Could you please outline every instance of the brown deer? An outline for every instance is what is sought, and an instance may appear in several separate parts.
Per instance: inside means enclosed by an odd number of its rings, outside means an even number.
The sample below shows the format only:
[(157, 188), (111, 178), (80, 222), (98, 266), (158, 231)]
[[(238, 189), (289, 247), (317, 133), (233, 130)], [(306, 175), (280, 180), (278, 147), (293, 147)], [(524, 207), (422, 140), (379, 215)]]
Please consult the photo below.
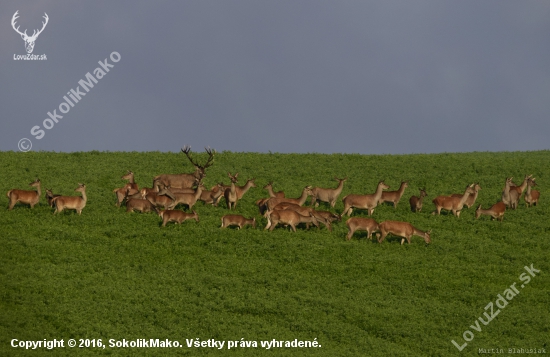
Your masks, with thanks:
[(250, 219), (243, 217), (245, 216), (239, 215), (224, 215), (221, 219), (221, 227), (219, 228), (226, 228), (230, 226), (237, 226), (239, 230), (240, 229), (247, 225), (251, 225), (254, 228), (256, 228), (256, 221), (255, 217)]
[(296, 232), (295, 226), (301, 223), (312, 223), (318, 227), (317, 219), (311, 215), (306, 217), (294, 211), (290, 210), (274, 210), (272, 211), (267, 211), (266, 215), (268, 222), (264, 230), (272, 231), (277, 224), (281, 223), (287, 225), (291, 227), (292, 231)]
[(511, 190), (515, 190), (517, 191), (519, 196), (521, 196), (528, 185), (528, 180), (533, 176), (531, 175), (525, 175), (523, 182), (518, 186), (511, 182), (510, 188)]
[(128, 180), (128, 183), (122, 187), (113, 190), (117, 198), (116, 206), (119, 207), (127, 196), (131, 196), (140, 192), (138, 186), (135, 182), (134, 177), (134, 173), (128, 170), (126, 175), (122, 175), (121, 179)]
[(399, 188), (397, 191), (386, 191), (382, 192), (382, 195), (379, 203), (389, 202), (393, 203), (394, 208), (397, 208), (397, 205), (401, 198), (404, 192), (405, 188), (409, 187), (408, 186), (408, 182), (404, 181), (402, 181)]
[[(319, 223), (323, 223), (328, 230), (332, 231), (331, 223), (334, 219), (333, 216), (339, 217), (327, 211), (317, 211), (311, 207), (300, 206), (294, 203), (287, 202), (283, 202), (274, 207), (274, 210), (292, 210), (302, 215), (307, 217), (311, 215), (315, 217)], [(306, 223), (306, 228), (309, 229), (309, 223)]]
[(156, 211), (156, 209), (155, 205), (148, 200), (147, 199), (139, 198), (128, 198), (126, 201), (126, 212), (128, 213), (132, 212), (137, 211), (144, 213), (155, 211)]
[(209, 157), (205, 164), (201, 165), (196, 161), (194, 161), (190, 154), (190, 146), (185, 146), (181, 150), (195, 167), (195, 172), (191, 174), (164, 174), (154, 177), (153, 182), (153, 186), (162, 185), (161, 187), (180, 188), (192, 188), (197, 182), (202, 180), (206, 175), (205, 171), (208, 167), (212, 166), (215, 153), (215, 150), (208, 148), (204, 149), (208, 153)]
[(319, 205), (318, 201), (325, 202), (329, 203), (333, 209), (338, 198), (342, 191), (344, 182), (347, 181), (347, 178), (340, 179), (336, 177), (333, 178), (340, 183), (338, 185), (335, 189), (316, 187), (312, 188), (312, 196), (311, 205), (315, 204), (315, 208)]
[(285, 197), (285, 193), (282, 191), (274, 192), (273, 189), (272, 184), (273, 186), (273, 182), (269, 182), (268, 184), (263, 187), (263, 189), (267, 190), (270, 197), (276, 197), (283, 198)]
[(76, 211), (80, 216), (83, 209), (86, 205), (87, 200), (86, 191), (86, 185), (79, 183), (77, 188), (73, 191), (81, 193), (82, 197), (74, 196), (60, 196), (53, 198), (53, 204), (57, 207), (53, 214), (59, 213), (66, 209), (76, 210)]
[(200, 198), (205, 187), (202, 183), (199, 183), (197, 187), (193, 193), (174, 193), (166, 189), (160, 192), (159, 191), (159, 195), (168, 195), (170, 198), (170, 192), (174, 199), (173, 203), (167, 209), (172, 209), (176, 207), (176, 206), (180, 204), (188, 206), (188, 209), (191, 210), (192, 208)]
[(62, 196), (58, 194), (53, 194), (52, 189), (46, 189), (45, 194), (46, 192), (46, 198), (49, 206), (53, 208), (54, 205), (53, 200), (56, 197)]
[(436, 207), (436, 210), (432, 214), (440, 215), (442, 209), (450, 211), (458, 218), (463, 207), (470, 194), (474, 193), (474, 184), (472, 184), (467, 186), (464, 193), (461, 198), (450, 196), (438, 196), (432, 201)]
[(540, 195), (540, 192), (536, 190), (532, 190), (532, 186), (533, 187), (537, 186), (535, 179), (530, 177), (528, 181), (527, 191), (526, 192), (524, 196), (524, 200), (525, 200), (527, 206), (529, 207), (533, 205), (537, 206)]
[(499, 201), (488, 209), (482, 209), (481, 207), (481, 203), (477, 208), (475, 214), (475, 218), (477, 219), (482, 215), (489, 215), (492, 217), (491, 220), (495, 219), (498, 220), (502, 221), (506, 209), (506, 205), (501, 201)]
[(31, 190), (25, 190), (13, 189), (7, 192), (7, 196), (9, 199), (9, 205), (8, 209), (12, 210), (16, 203), (19, 202), (30, 205), (30, 208), (34, 208), (35, 205), (39, 202), (41, 194), (41, 181), (37, 178), (35, 181), (30, 183), (29, 186), (36, 187), (37, 191)]
[[(244, 195), (250, 188), (254, 188), (257, 187), (254, 181), (256, 179), (254, 178), (250, 179), (248, 179), (245, 185), (241, 186), (235, 186), (235, 188), (237, 196), (237, 201), (241, 199)], [(230, 187), (229, 190), (231, 189)]]
[(426, 244), (432, 243), (430, 236), (431, 230), (425, 232), (420, 230), (416, 228), (411, 224), (407, 222), (395, 221), (384, 221), (379, 224), (380, 236), (377, 242), (382, 243), (388, 234), (392, 234), (396, 236), (401, 237), (401, 244), (402, 246), (406, 238), (408, 244), (410, 244), (412, 235), (415, 235), (424, 238)]
[(142, 198), (147, 200), (151, 202), (155, 207), (161, 207), (165, 209), (170, 209), (174, 206), (175, 196), (168, 190), (164, 189), (159, 192), (150, 191), (148, 192), (144, 187), (141, 191)]
[(232, 210), (231, 209), (231, 207), (236, 208), (236, 204), (238, 199), (237, 193), (236, 184), (238, 181), (238, 173), (237, 173), (233, 175), (229, 172), (228, 171), (228, 175), (231, 181), (231, 186), (224, 191), (224, 197), (226, 201), (228, 209)]
[[(479, 190), (481, 190), (479, 183), (475, 183), (474, 187), (473, 185), (474, 192), (468, 196), (468, 197), (464, 204), (467, 208), (469, 208), (473, 206), (478, 196)], [(460, 198), (464, 195), (460, 194), (452, 194), (451, 196), (453, 197)]]
[(199, 217), (197, 213), (193, 209), (192, 213), (188, 213), (178, 210), (159, 210), (158, 215), (163, 219), (162, 227), (165, 227), (167, 223), (171, 222), (175, 222), (176, 224), (180, 224), (187, 220), (193, 219), (197, 222), (199, 222)]
[(517, 190), (511, 188), (513, 184), (512, 183), (512, 177), (506, 179), (505, 186), (504, 190), (502, 194), (502, 202), (508, 207), (513, 208), (511, 209), (516, 209), (519, 201), (519, 194)]
[(366, 237), (369, 241), (371, 238), (371, 234), (379, 230), (379, 224), (375, 220), (370, 218), (352, 217), (347, 220), (346, 224), (348, 228), (348, 233), (346, 237), (348, 241), (352, 238), (353, 234), (357, 231), (366, 231), (367, 233)]
[(348, 195), (343, 198), (344, 209), (341, 215), (342, 216), (346, 214), (350, 217), (354, 207), (355, 208), (360, 209), (364, 209), (368, 210), (368, 215), (372, 215), (375, 208), (378, 204), (382, 195), (382, 191), (390, 187), (383, 182), (384, 181), (380, 181), (374, 194), (368, 194), (364, 195), (352, 194)]
[(224, 187), (223, 183), (219, 183), (212, 188), (214, 189), (208, 190), (203, 190), (199, 199), (199, 200), (204, 202), (205, 204), (209, 204), (216, 205), (216, 203), (223, 194), (224, 191)]
[(423, 200), (427, 195), (426, 191), (424, 189), (420, 189), (420, 193), (419, 196), (411, 196), (409, 200), (410, 205), (412, 213), (413, 212), (419, 212), (422, 210), (423, 204)]
[(284, 198), (274, 197), (270, 198), (264, 203), (266, 206), (267, 210), (273, 210), (274, 207), (281, 203), (286, 202), (297, 204), (297, 205), (301, 206), (306, 202), (308, 195), (309, 197), (312, 193), (311, 188), (310, 186), (306, 186), (302, 191), (302, 193), (300, 197), (296, 198)]

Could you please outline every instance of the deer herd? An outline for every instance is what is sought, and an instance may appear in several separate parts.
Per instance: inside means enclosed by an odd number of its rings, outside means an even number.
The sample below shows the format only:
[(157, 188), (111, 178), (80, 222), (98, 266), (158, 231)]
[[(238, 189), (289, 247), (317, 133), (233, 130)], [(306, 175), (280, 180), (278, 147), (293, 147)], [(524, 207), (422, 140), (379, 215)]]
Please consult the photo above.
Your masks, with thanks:
[[(367, 239), (376, 233), (376, 239), (380, 243), (390, 234), (401, 238), (401, 245), (406, 241), (409, 245), (413, 235), (423, 238), (426, 244), (431, 243), (430, 231), (423, 231), (406, 222), (398, 221), (385, 221), (378, 223), (373, 218), (363, 217), (351, 217), (353, 210), (365, 210), (368, 216), (372, 216), (376, 207), (386, 202), (392, 204), (395, 210), (409, 183), (402, 181), (397, 191), (385, 191), (390, 188), (383, 180), (378, 183), (373, 194), (349, 194), (342, 198), (344, 208), (341, 214), (316, 209), (322, 202), (334, 208), (348, 178), (335, 178), (338, 183), (336, 188), (304, 187), (300, 196), (295, 198), (288, 198), (283, 191), (274, 192), (272, 181), (262, 188), (268, 192), (268, 197), (256, 201), (260, 214), (268, 221), (264, 229), (271, 231), (280, 224), (295, 232), (298, 224), (305, 224), (307, 230), (311, 224), (319, 228), (321, 224), (332, 232), (332, 223), (340, 221), (346, 215), (350, 217), (346, 222), (348, 230), (346, 237), (349, 241), (357, 231), (366, 231)], [(208, 190), (203, 183), (207, 168), (213, 164), (215, 151), (207, 148), (208, 160), (202, 165), (192, 158), (189, 146), (185, 146), (182, 151), (196, 169), (192, 174), (164, 174), (153, 177), (152, 188), (138, 188), (132, 170), (120, 178), (128, 182), (122, 187), (114, 189), (117, 208), (125, 203), (127, 212), (138, 211), (142, 213), (155, 212), (162, 220), (163, 227), (170, 222), (180, 224), (187, 220), (199, 221), (199, 217), (193, 207), (199, 200), (206, 205), (218, 206), (223, 196), (228, 210), (236, 210), (237, 204), (251, 188), (256, 188), (255, 179), (248, 179), (242, 187), (238, 185), (238, 174), (227, 173), (231, 183), (227, 185), (219, 182)], [(476, 220), (482, 215), (489, 215), (493, 219), (502, 221), (506, 208), (517, 209), (522, 194), (527, 208), (538, 204), (540, 192), (532, 188), (537, 185), (532, 175), (526, 175), (521, 185), (515, 185), (512, 181), (513, 177), (506, 178), (501, 200), (487, 209), (482, 209), (478, 204), (475, 214)], [(440, 215), (443, 209), (458, 218), (464, 207), (470, 208), (474, 205), (481, 188), (479, 183), (473, 183), (466, 186), (463, 193), (436, 196), (432, 201), (435, 207), (434, 215)], [(52, 188), (45, 191), (48, 204), (56, 214), (66, 210), (75, 210), (80, 216), (87, 203), (86, 185), (79, 183), (75, 190), (81, 196), (65, 196), (52, 194)], [(18, 203), (29, 205), (32, 209), (39, 202), (42, 194), (40, 179), (28, 184), (37, 190), (25, 190), (13, 189), (7, 192), (10, 211)], [(256, 217), (249, 218), (236, 214), (229, 214), (221, 217), (221, 229), (233, 226), (241, 229), (248, 225), (256, 228)], [(424, 198), (428, 195), (424, 189), (420, 189), (419, 195), (410, 197), (409, 202), (411, 211), (417, 213), (421, 212)], [(192, 213), (176, 208), (180, 205)], [(311, 195), (310, 206), (304, 206)]]

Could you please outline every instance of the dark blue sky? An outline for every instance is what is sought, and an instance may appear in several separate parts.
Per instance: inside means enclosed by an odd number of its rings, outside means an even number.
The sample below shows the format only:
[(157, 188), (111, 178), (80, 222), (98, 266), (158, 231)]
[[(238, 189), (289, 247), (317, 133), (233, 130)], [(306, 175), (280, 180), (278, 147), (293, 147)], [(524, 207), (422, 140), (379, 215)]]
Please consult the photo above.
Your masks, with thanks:
[[(534, 150), (549, 149), (550, 119), (550, 2), (505, 0), (471, 1), (295, 1), (42, 1), (26, 2), (7, 0), (0, 5), (0, 100), (2, 111), (0, 135), (0, 150), (17, 150), (20, 138), (29, 138), (34, 150), (63, 151), (177, 151), (187, 143), (198, 151), (207, 145), (220, 151), (268, 152), (413, 153)], [(26, 53), (23, 40), (11, 26), (12, 15), (18, 10), (17, 26), (30, 35), (42, 26), (44, 12), (48, 14), (49, 22), (37, 39), (33, 55), (46, 55), (47, 61), (14, 60)], [(68, 92), (81, 88), (78, 82), (98, 68), (103, 60), (114, 66), (72, 107), (63, 104)], [(43, 122), (56, 109), (58, 123)], [(115, 51), (121, 59), (116, 63), (108, 57)]]

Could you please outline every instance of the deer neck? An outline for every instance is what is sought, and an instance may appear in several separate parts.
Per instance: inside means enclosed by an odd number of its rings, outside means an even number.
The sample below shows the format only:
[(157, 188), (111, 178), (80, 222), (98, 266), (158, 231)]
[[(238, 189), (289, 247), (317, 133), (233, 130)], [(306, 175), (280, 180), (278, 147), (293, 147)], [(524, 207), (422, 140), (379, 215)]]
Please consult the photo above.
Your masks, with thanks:
[(335, 189), (337, 194), (339, 195), (343, 189), (344, 181), (342, 180), (340, 180), (338, 185), (336, 189)]
[(375, 201), (376, 202), (378, 202), (380, 199), (382, 195), (383, 189), (382, 185), (378, 185), (374, 195)]
[(81, 190), (82, 199), (85, 204), (87, 201), (87, 197), (86, 192), (84, 189), (82, 192)]
[(517, 186), (522, 192), (525, 190), (528, 185), (528, 181), (527, 183), (528, 178), (526, 176), (523, 181), (521, 185)]
[(252, 187), (253, 182), (251, 181), (247, 181), (247, 183), (243, 186), (240, 188), (243, 195)]
[(467, 200), (470, 194), (469, 190), (467, 189), (469, 188), (467, 188), (462, 197), (459, 203), (459, 206), (462, 207)]
[(41, 189), (41, 183), (40, 183), (36, 186), (37, 190), (37, 192), (36, 190), (38, 197), (41, 197), (41, 192), (42, 194)]
[(405, 182), (402, 182), (399, 189), (398, 188), (398, 193), (400, 197), (403, 195), (405, 188)]
[(307, 188), (305, 188), (302, 193), (302, 195), (298, 198), (298, 202), (300, 206), (304, 204), (307, 199), (308, 195), (307, 190), (308, 192)]
[(200, 197), (203, 191), (203, 187), (199, 185), (196, 190), (195, 193), (195, 198), (197, 201)]

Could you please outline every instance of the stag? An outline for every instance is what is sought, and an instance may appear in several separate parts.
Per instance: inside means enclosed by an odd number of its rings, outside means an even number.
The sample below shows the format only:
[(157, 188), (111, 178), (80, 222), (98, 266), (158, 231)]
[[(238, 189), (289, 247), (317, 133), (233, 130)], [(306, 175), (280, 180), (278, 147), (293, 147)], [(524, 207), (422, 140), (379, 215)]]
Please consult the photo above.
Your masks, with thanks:
[(58, 196), (53, 199), (53, 204), (57, 207), (53, 214), (59, 213), (66, 209), (76, 210), (76, 211), (80, 216), (83, 209), (86, 205), (87, 200), (86, 191), (86, 185), (79, 183), (77, 188), (73, 191), (81, 193), (82, 197), (74, 196)]
[(13, 189), (7, 192), (7, 196), (9, 199), (9, 205), (8, 209), (12, 210), (16, 203), (20, 202), (24, 204), (28, 204), (32, 209), (39, 202), (41, 194), (41, 181), (37, 178), (35, 181), (30, 183), (29, 186), (36, 187), (37, 191), (21, 190), (17, 189)]
[(22, 39), (25, 41), (25, 48), (27, 53), (31, 54), (34, 48), (36, 39), (46, 26), (49, 20), (47, 13), (42, 17), (45, 19), (45, 22), (42, 22), (42, 29), (38, 30), (33, 30), (33, 36), (28, 36), (26, 32), (27, 30), (23, 32), (19, 31), (19, 25), (16, 29), (16, 20), (19, 18), (18, 13), (18, 9), (14, 15), (13, 15), (11, 23), (13, 28), (17, 33), (21, 35)]
[(420, 189), (420, 195), (418, 196), (411, 196), (409, 200), (410, 205), (412, 213), (413, 212), (420, 212), (422, 209), (423, 204), (423, 200), (427, 195), (426, 191), (424, 189)]
[(316, 208), (319, 204), (318, 201), (325, 202), (329, 203), (333, 209), (338, 198), (342, 191), (344, 182), (348, 179), (346, 178), (340, 179), (334, 176), (334, 180), (339, 182), (338, 186), (334, 189), (316, 187), (312, 188), (312, 194), (311, 205), (315, 204)]
[(236, 229), (242, 229), (245, 225), (250, 225), (254, 228), (256, 228), (256, 222), (255, 217), (251, 219), (249, 219), (241, 215), (224, 215), (221, 219), (221, 227), (219, 228), (226, 228), (230, 226), (235, 226), (239, 227)]
[(184, 188), (191, 188), (203, 179), (206, 175), (205, 170), (213, 164), (214, 156), (216, 151), (206, 147), (205, 150), (209, 156), (205, 164), (201, 165), (195, 160), (194, 161), (190, 153), (191, 146), (185, 146), (181, 150), (195, 167), (195, 172), (191, 174), (164, 174), (154, 177), (153, 182), (153, 188), (157, 187)]
[(432, 243), (430, 236), (431, 230), (425, 232), (420, 230), (416, 228), (411, 224), (407, 222), (393, 221), (384, 221), (379, 224), (379, 228), (381, 233), (379, 238), (377, 239), (380, 244), (385, 238), (388, 234), (392, 234), (402, 238), (401, 241), (402, 246), (406, 238), (408, 244), (410, 244), (412, 236), (415, 235), (424, 238), (426, 244)]
[(408, 182), (404, 181), (403, 181), (397, 191), (386, 191), (382, 192), (382, 195), (379, 203), (388, 202), (394, 203), (393, 204), (394, 208), (397, 208), (397, 205), (401, 198), (404, 192), (405, 188), (409, 187), (408, 186)]
[(372, 215), (375, 208), (378, 204), (382, 195), (382, 191), (390, 187), (383, 182), (384, 181), (380, 181), (374, 194), (361, 195), (353, 194), (348, 195), (343, 198), (344, 210), (341, 215), (342, 216), (346, 214), (350, 216), (354, 208), (360, 209), (364, 209), (368, 210), (368, 215)]

